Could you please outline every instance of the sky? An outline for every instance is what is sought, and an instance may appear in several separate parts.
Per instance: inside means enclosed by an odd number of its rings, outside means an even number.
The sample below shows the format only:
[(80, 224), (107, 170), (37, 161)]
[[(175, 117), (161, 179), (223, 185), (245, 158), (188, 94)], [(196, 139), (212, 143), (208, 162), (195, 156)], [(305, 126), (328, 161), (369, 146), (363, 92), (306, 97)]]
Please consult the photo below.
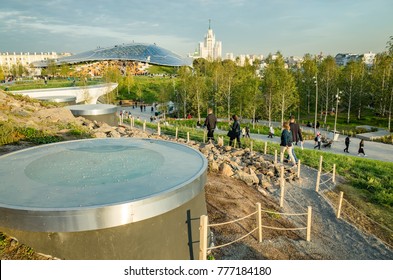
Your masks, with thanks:
[(370, 51), (376, 53), (385, 51), (387, 43), (393, 34), (393, 0), (223, 0), (57, 0), (0, 0), (0, 52), (67, 52), (76, 53), (92, 50), (98, 47), (107, 47), (135, 42), (146, 43), (155, 43), (182, 56), (192, 53), (203, 40), (209, 26), (209, 18), (216, 39), (222, 42), (223, 55), (230, 52), (236, 56), (243, 54), (261, 54), (265, 56), (279, 51), (285, 56), (302, 56), (306, 53), (332, 55), (339, 53), (365, 53)]

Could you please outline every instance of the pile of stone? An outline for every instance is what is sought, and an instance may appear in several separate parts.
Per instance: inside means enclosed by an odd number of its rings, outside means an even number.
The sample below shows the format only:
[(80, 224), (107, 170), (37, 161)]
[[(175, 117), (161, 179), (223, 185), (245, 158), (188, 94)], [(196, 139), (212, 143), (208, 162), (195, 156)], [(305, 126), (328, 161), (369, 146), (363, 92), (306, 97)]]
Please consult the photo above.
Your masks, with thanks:
[[(221, 146), (210, 144), (199, 144), (199, 149), (208, 159), (210, 172), (217, 172), (225, 176), (231, 177), (242, 181), (251, 186), (258, 188), (258, 190), (264, 193), (264, 189), (275, 186), (279, 186), (281, 164), (274, 164), (274, 160), (269, 160), (270, 156), (265, 156), (258, 152), (252, 152), (249, 148), (241, 149), (237, 149), (230, 146)], [(287, 182), (298, 180), (296, 172), (297, 171), (289, 166), (284, 166), (284, 177)]]

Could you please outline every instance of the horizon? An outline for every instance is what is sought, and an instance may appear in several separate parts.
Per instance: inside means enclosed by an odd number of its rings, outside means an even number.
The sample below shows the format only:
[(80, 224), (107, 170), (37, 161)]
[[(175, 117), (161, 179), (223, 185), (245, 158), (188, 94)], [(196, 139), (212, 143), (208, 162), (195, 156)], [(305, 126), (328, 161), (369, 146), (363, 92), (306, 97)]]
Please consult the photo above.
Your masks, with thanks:
[(108, 47), (135, 42), (154, 44), (169, 50), (184, 57), (195, 51), (199, 42), (203, 42), (209, 26), (209, 19), (217, 41), (222, 41), (222, 57), (225, 58), (226, 53), (233, 53), (235, 57), (250, 54), (265, 56), (279, 52), (285, 57), (295, 56), (302, 57), (308, 53), (314, 55), (321, 54), (334, 56), (338, 53), (364, 54), (369, 52), (380, 53), (386, 50), (386, 45), (393, 33), (389, 29), (393, 24), (393, 0), (359, 1), (351, 0), (343, 2), (338, 0), (329, 1), (317, 0), (296, 1), (284, 0), (277, 1), (237, 0), (223, 1), (201, 0), (185, 1), (175, 0), (168, 3), (152, 0), (146, 0), (142, 3), (131, 1), (119, 0), (112, 4), (102, 0), (78, 2), (74, 0), (60, 0), (30, 2), (15, 0), (3, 4), (0, 13), (0, 52), (22, 53), (47, 52), (69, 52), (75, 54), (101, 47)]

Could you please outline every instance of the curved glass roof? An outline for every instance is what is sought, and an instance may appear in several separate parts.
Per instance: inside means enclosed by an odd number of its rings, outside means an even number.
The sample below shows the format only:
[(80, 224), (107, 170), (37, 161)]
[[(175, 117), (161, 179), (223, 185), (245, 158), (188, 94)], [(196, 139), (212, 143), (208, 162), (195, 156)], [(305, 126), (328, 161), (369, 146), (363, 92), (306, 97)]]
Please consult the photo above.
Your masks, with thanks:
[(126, 60), (144, 62), (151, 64), (170, 66), (174, 66), (191, 65), (192, 62), (168, 50), (153, 44), (133, 43), (129, 44), (115, 45), (114, 47), (100, 48), (90, 51), (83, 52), (75, 55), (60, 58), (57, 60), (57, 64), (67, 63), (71, 64), (89, 61), (118, 60)]

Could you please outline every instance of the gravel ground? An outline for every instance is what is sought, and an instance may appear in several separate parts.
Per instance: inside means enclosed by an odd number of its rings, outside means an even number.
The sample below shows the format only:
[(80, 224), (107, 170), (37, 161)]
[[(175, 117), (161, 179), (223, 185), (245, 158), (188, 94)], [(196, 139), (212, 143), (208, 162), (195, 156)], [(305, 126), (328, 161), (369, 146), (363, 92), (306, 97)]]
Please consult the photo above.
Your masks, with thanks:
[[(328, 188), (324, 184), (317, 193), (315, 189), (317, 170), (302, 165), (301, 180), (292, 184), (286, 183), (285, 188), (285, 200), (282, 210), (279, 206), (280, 189), (277, 185), (267, 189), (269, 194), (263, 195), (254, 188), (245, 185), (232, 179), (227, 179), (213, 174), (209, 176), (207, 188), (207, 198), (210, 223), (226, 221), (242, 217), (254, 211), (256, 202), (261, 202), (263, 209), (276, 210), (282, 213), (307, 213), (307, 206), (312, 206), (312, 220), (311, 241), (307, 243), (305, 231), (281, 231), (264, 229), (262, 243), (258, 243), (255, 237), (248, 237), (230, 246), (211, 251), (217, 259), (305, 259), (328, 260), (393, 260), (393, 251), (386, 246), (378, 239), (372, 235), (365, 234), (351, 224), (342, 219), (337, 219), (334, 208), (320, 195)], [(244, 222), (236, 229), (225, 229), (213, 230), (216, 245), (231, 241), (230, 236), (237, 238), (246, 233), (247, 229), (253, 228), (255, 222)], [(287, 219), (275, 219), (275, 224), (268, 224), (272, 221), (265, 222), (269, 217), (263, 219), (263, 224), (279, 227), (304, 227), (306, 217), (292, 216)], [(322, 177), (322, 181), (327, 179)]]

